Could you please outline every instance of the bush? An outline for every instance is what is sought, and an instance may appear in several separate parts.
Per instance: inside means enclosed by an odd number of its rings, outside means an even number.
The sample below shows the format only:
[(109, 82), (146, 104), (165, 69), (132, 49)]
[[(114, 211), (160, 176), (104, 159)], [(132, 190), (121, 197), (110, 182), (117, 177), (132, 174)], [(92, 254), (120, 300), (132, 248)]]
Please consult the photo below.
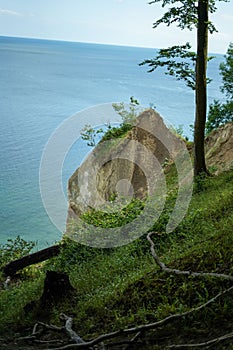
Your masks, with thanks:
[(222, 125), (228, 122), (233, 122), (233, 43), (230, 43), (227, 53), (225, 56), (225, 64), (223, 61), (219, 66), (223, 84), (220, 88), (221, 92), (226, 94), (226, 102), (222, 103), (218, 100), (214, 100), (214, 103), (210, 105), (207, 123), (206, 124), (206, 132), (208, 133)]
[(34, 247), (35, 247), (36, 243), (32, 241), (27, 242), (19, 236), (18, 236), (14, 239), (8, 239), (6, 244), (0, 246), (0, 268), (4, 266), (11, 261), (18, 259), (29, 254)]
[(227, 123), (228, 122), (233, 122), (233, 102), (229, 102), (225, 104), (221, 104), (219, 100), (214, 100), (214, 103), (210, 105), (209, 115), (208, 116), (208, 120), (206, 124), (206, 132), (207, 134), (211, 132), (213, 130)]

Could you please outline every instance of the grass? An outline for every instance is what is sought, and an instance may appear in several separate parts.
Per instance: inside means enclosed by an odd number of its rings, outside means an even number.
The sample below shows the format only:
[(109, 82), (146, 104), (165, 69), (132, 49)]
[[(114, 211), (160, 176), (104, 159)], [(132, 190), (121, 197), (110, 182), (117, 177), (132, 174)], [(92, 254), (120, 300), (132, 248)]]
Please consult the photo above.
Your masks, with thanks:
[[(9, 290), (0, 290), (0, 329), (5, 332), (10, 326), (14, 329), (31, 326), (36, 321), (30, 313), (25, 319), (24, 305), (39, 298), (42, 292), (44, 275), (47, 268), (67, 272), (73, 285), (77, 292), (71, 300), (63, 300), (51, 310), (49, 322), (59, 323), (58, 317), (59, 313), (63, 312), (74, 317), (74, 327), (84, 339), (89, 339), (103, 333), (122, 328), (155, 321), (175, 313), (185, 311), (206, 301), (225, 288), (229, 287), (230, 282), (211, 278), (198, 278), (168, 275), (160, 271), (151, 256), (149, 244), (144, 234), (140, 239), (126, 246), (108, 250), (85, 247), (71, 241), (62, 252), (59, 257), (55, 258), (38, 268), (32, 267), (26, 271), (19, 282), (13, 283)], [(176, 189), (172, 190), (174, 172), (172, 170), (168, 176), (167, 182), (171, 184), (171, 190), (163, 212), (158, 222), (154, 224), (154, 229), (161, 234), (154, 237), (156, 249), (162, 261), (170, 267), (188, 270), (233, 274), (233, 174), (232, 170), (214, 177), (199, 180), (196, 185), (187, 215), (173, 233), (167, 235), (165, 228), (168, 219), (168, 215), (174, 204), (174, 196)], [(200, 312), (156, 332), (151, 332), (147, 334), (148, 349), (162, 349), (165, 344), (171, 342), (193, 341), (207, 339), (232, 331), (233, 323), (233, 303), (232, 294), (221, 298), (211, 306)], [(104, 220), (99, 213), (93, 213), (92, 222)], [(216, 350), (225, 348), (216, 345)], [(179, 325), (180, 332), (176, 332)]]
[(128, 123), (122, 123), (120, 126), (116, 127), (111, 127), (107, 130), (103, 136), (100, 141), (100, 143), (106, 141), (118, 138), (123, 138), (132, 128), (133, 127), (132, 124)]

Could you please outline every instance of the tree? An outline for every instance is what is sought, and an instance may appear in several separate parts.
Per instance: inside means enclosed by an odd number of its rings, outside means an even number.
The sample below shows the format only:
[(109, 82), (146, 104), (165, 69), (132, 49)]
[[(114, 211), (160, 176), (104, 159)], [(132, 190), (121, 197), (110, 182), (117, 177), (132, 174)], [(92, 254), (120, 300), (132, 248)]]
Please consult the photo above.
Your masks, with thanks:
[(84, 141), (87, 141), (87, 145), (91, 147), (95, 147), (96, 146), (97, 138), (98, 134), (100, 134), (104, 132), (102, 128), (98, 129), (94, 129), (91, 125), (88, 124), (87, 123), (81, 131), (81, 136)]
[(221, 63), (220, 66), (220, 71), (222, 76), (223, 86), (221, 87), (221, 91), (226, 94), (227, 98), (232, 101), (233, 99), (233, 43), (230, 43), (229, 47), (225, 56), (225, 63)]
[(229, 47), (225, 56), (225, 63), (223, 62), (219, 66), (223, 84), (220, 89), (222, 93), (226, 94), (226, 102), (222, 104), (219, 100), (215, 100), (210, 106), (210, 108), (206, 125), (206, 132), (208, 133), (214, 129), (228, 122), (233, 122), (233, 43), (230, 43)]
[(197, 49), (196, 72), (196, 79), (195, 100), (196, 104), (195, 109), (194, 139), (194, 174), (198, 175), (202, 173), (207, 173), (207, 169), (205, 161), (205, 151), (204, 146), (207, 103), (206, 75), (207, 65), (208, 41), (208, 13), (209, 9), (208, 0), (198, 0), (197, 35)]
[[(130, 98), (130, 102), (127, 106), (124, 102), (118, 103), (113, 103), (112, 106), (115, 111), (120, 115), (122, 119), (122, 123), (118, 126), (114, 127), (109, 123), (107, 126), (107, 131), (104, 131), (102, 128), (98, 129), (94, 129), (91, 125), (87, 124), (84, 127), (81, 131), (81, 138), (85, 141), (87, 141), (87, 145), (91, 147), (95, 147), (98, 142), (120, 137), (130, 130), (132, 129), (133, 125), (135, 125), (137, 116), (138, 116), (141, 109), (139, 101), (132, 96)], [(99, 134), (103, 134), (101, 139), (99, 138)]]
[(186, 44), (179, 46), (173, 46), (166, 49), (160, 49), (156, 57), (152, 59), (147, 59), (143, 61), (143, 62), (139, 64), (141, 66), (147, 63), (150, 68), (147, 72), (152, 72), (156, 69), (160, 67), (165, 67), (166, 69), (165, 74), (170, 75), (174, 77), (178, 80), (184, 80), (187, 86), (194, 90), (195, 90), (195, 71), (196, 57), (196, 53), (189, 51), (191, 49), (191, 45), (187, 42)]
[[(162, 23), (168, 26), (174, 23), (181, 29), (190, 29), (197, 28), (197, 46), (196, 55), (187, 51), (190, 47), (189, 43), (183, 46), (175, 46), (170, 48), (165, 51), (168, 55), (168, 64), (164, 63), (168, 68), (168, 74), (173, 75), (178, 79), (184, 79), (189, 87), (195, 88), (195, 113), (194, 136), (194, 174), (198, 175), (202, 173), (208, 173), (206, 166), (205, 159), (204, 145), (207, 103), (207, 93), (206, 89), (207, 81), (206, 73), (208, 57), (207, 58), (208, 48), (208, 30), (211, 34), (216, 30), (214, 26), (209, 20), (208, 15), (216, 11), (215, 0), (199, 0), (196, 2), (192, 0), (153, 0), (148, 4), (162, 2), (162, 7), (175, 4), (176, 6), (171, 7), (161, 18), (154, 23), (153, 27), (156, 28)], [(146, 60), (141, 64), (148, 64), (152, 67), (156, 69), (157, 57), (153, 60)], [(195, 65), (195, 76), (192, 69), (187, 63), (187, 59), (191, 60)], [(175, 61), (173, 57), (185, 58), (182, 62)], [(163, 62), (161, 60), (158, 66), (162, 66)], [(173, 60), (169, 60), (172, 56)], [(218, 0), (221, 1), (228, 1), (226, 0)]]

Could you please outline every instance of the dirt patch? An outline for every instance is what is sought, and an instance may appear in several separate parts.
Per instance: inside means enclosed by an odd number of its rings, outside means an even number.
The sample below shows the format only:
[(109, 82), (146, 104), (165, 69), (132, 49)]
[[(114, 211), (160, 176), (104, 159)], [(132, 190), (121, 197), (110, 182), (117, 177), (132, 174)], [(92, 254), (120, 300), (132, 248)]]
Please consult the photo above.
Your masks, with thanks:
[(216, 174), (229, 169), (233, 167), (233, 123), (227, 123), (227, 124), (215, 130), (208, 135), (206, 139), (206, 159), (207, 165), (210, 169), (210, 170)]

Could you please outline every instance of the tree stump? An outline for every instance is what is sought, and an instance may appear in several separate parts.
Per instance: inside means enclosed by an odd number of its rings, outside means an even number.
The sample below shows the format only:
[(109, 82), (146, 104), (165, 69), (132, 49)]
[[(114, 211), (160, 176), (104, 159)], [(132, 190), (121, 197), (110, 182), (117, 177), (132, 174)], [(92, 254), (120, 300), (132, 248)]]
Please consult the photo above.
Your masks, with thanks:
[(43, 293), (40, 299), (40, 304), (42, 308), (54, 305), (63, 300), (63, 299), (71, 296), (75, 290), (70, 283), (69, 278), (67, 274), (54, 271), (47, 271), (46, 276), (44, 283), (44, 288)]

